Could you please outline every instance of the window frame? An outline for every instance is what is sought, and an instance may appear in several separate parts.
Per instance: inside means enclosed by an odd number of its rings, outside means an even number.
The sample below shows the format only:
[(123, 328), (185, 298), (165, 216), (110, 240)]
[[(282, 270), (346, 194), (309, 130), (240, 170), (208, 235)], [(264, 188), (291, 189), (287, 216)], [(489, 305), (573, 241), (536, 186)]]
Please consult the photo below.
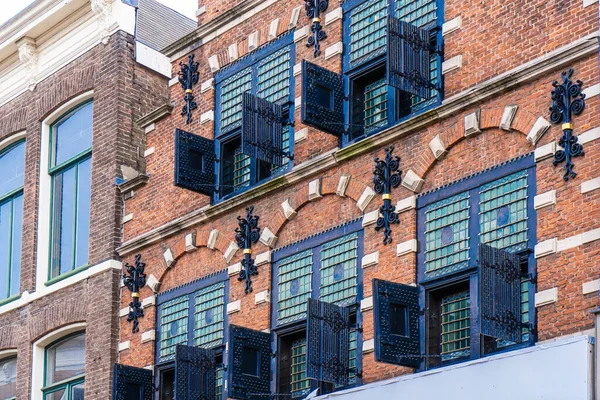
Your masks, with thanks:
[[(167, 291), (157, 295), (155, 316), (156, 320), (155, 330), (156, 334), (154, 383), (156, 388), (158, 388), (157, 396), (160, 396), (161, 380), (164, 372), (174, 368), (175, 364), (174, 358), (160, 362), (161, 318), (161, 307), (165, 302), (188, 295), (188, 299), (192, 299), (195, 293), (204, 288), (223, 282), (224, 284), (224, 299), (223, 340), (222, 344), (212, 347), (217, 354), (217, 358), (222, 357), (221, 367), (227, 368), (227, 344), (229, 340), (229, 324), (228, 315), (226, 310), (229, 299), (230, 280), (227, 269)], [(186, 342), (179, 343), (189, 346), (193, 346), (194, 306), (188, 301), (188, 338)], [(226, 374), (223, 374), (222, 396), (226, 396), (225, 384)]]
[[(77, 332), (73, 332), (54, 341), (44, 347), (44, 362), (43, 385), (41, 389), (42, 395), (42, 399), (46, 400), (46, 396), (63, 388), (67, 394), (67, 400), (72, 400), (71, 390), (73, 387), (85, 382), (85, 372), (70, 379), (66, 379), (62, 381), (56, 382), (49, 385), (47, 383), (48, 359), (48, 349), (60, 343), (68, 340), (76, 336), (84, 335), (84, 343), (87, 343), (86, 331), (79, 331)], [(84, 361), (85, 359), (85, 348), (84, 346)], [(87, 363), (85, 363), (85, 368), (87, 368)]]
[[(0, 306), (4, 305), (18, 299), (21, 295), (20, 284), (20, 275), (19, 278), (19, 289), (16, 294), (10, 296), (11, 290), (12, 274), (13, 270), (12, 259), (13, 244), (14, 240), (13, 234), (15, 221), (14, 216), (15, 201), (18, 197), (22, 198), (21, 202), (23, 203), (24, 190), (24, 181), (21, 186), (8, 192), (5, 194), (0, 196), (0, 207), (5, 204), (11, 202), (11, 215), (8, 259), (9, 259), (8, 265), (7, 292), (8, 296), (4, 299), (0, 299)], [(20, 145), (25, 145), (24, 149), (23, 166), (25, 172), (26, 170), (26, 145), (27, 143), (25, 138), (18, 138), (0, 150), (0, 157), (10, 152)], [(21, 223), (21, 237), (22, 235), (22, 220), (18, 223)], [(21, 271), (21, 266), (19, 263), (19, 276)], [(21, 216), (23, 216), (23, 204), (22, 205)], [(22, 242), (19, 256), (21, 258)], [(23, 179), (25, 180), (25, 173), (24, 171)]]
[[(480, 297), (478, 292), (479, 278), (476, 260), (478, 239), (480, 231), (479, 223), (479, 198), (469, 200), (469, 229), (470, 243), (468, 267), (430, 279), (425, 279), (425, 210), (428, 205), (468, 191), (476, 191), (482, 186), (518, 172), (527, 171), (527, 226), (528, 232), (526, 249), (517, 252), (523, 259), (527, 258), (527, 266), (530, 276), (536, 276), (537, 265), (533, 250), (537, 240), (537, 215), (534, 208), (534, 198), (536, 194), (536, 166), (532, 152), (530, 153), (471, 176), (461, 179), (442, 188), (421, 194), (417, 199), (417, 238), (419, 243), (417, 255), (417, 277), (420, 304), (425, 306), (425, 310), (429, 310), (431, 293), (467, 282), (470, 300), (470, 356), (445, 362), (431, 368), (425, 359), (425, 370), (441, 367), (534, 345), (537, 339), (535, 333), (530, 333), (527, 340), (521, 343), (497, 348), (493, 352), (485, 353), (479, 327), (479, 307)], [(529, 323), (536, 327), (535, 292), (536, 284), (530, 281), (528, 289), (529, 315)], [(421, 342), (421, 354), (428, 354), (428, 312), (420, 317), (422, 337)]]
[[(88, 254), (87, 261), (84, 265), (76, 266), (76, 258), (77, 248), (75, 244), (73, 247), (73, 268), (69, 271), (58, 275), (54, 277), (52, 275), (53, 262), (54, 226), (55, 221), (54, 210), (54, 201), (56, 196), (55, 189), (55, 179), (64, 172), (75, 167), (75, 190), (73, 234), (73, 242), (76, 243), (78, 227), (77, 218), (77, 211), (79, 168), (79, 164), (89, 160), (90, 162), (90, 187), (92, 176), (92, 167), (91, 163), (92, 159), (93, 141), (93, 108), (94, 98), (88, 98), (72, 107), (55, 119), (49, 126), (48, 149), (48, 167), (47, 172), (50, 178), (50, 199), (49, 222), (49, 231), (48, 235), (49, 239), (48, 264), (47, 279), (44, 285), (49, 286), (87, 269), (89, 266), (89, 237), (88, 240)], [(55, 126), (66, 120), (88, 104), (92, 104), (92, 143), (89, 148), (82, 151), (59, 164), (54, 165), (55, 150), (54, 145)], [(90, 215), (91, 213), (91, 199), (90, 201)]]
[[(357, 271), (356, 302), (345, 307), (350, 308), (351, 320), (355, 318), (356, 339), (357, 343), (356, 352), (356, 382), (342, 387), (334, 388), (333, 392), (362, 385), (362, 334), (363, 316), (359, 306), (363, 298), (364, 285), (363, 281), (364, 276), (360, 261), (364, 254), (364, 230), (361, 217), (315, 235), (307, 239), (301, 240), (274, 250), (272, 256), (271, 319), (270, 323), (272, 335), (272, 352), (278, 352), (282, 337), (295, 335), (306, 331), (307, 317), (281, 324), (277, 324), (277, 305), (279, 298), (278, 283), (279, 285), (278, 269), (280, 261), (289, 257), (311, 249), (313, 261), (312, 265), (310, 298), (319, 299), (321, 286), (321, 265), (319, 257), (320, 249), (323, 245), (335, 240), (354, 233), (358, 233), (357, 244)], [(272, 389), (276, 391), (280, 388), (279, 359), (275, 358), (272, 363), (273, 376), (272, 383)], [(310, 391), (316, 390), (320, 383), (309, 377)]]
[[(16, 351), (16, 350), (13, 352), (10, 351), (6, 354), (0, 355), (0, 363), (8, 362), (9, 361), (14, 360), (18, 363), (18, 355)], [(16, 400), (16, 394), (15, 396), (4, 399), (2, 400)], [(15, 376), (17, 375), (15, 370)], [(15, 386), (15, 390), (16, 392), (16, 388)]]
[(217, 159), (216, 178), (216, 186), (218, 190), (213, 197), (213, 203), (217, 203), (233, 197), (269, 180), (284, 174), (293, 167), (293, 160), (287, 158), (287, 163), (271, 170), (271, 174), (267, 177), (260, 179), (259, 175), (259, 160), (251, 158), (250, 167), (250, 181), (248, 185), (225, 195), (221, 195), (220, 187), (223, 183), (223, 164), (221, 157), (224, 146), (241, 136), (242, 125), (222, 131), (220, 118), (221, 108), (222, 83), (236, 74), (249, 68), (251, 76), (250, 85), (250, 94), (257, 95), (257, 76), (258, 64), (264, 59), (287, 47), (289, 48), (290, 55), (289, 76), (290, 74), (288, 107), (289, 133), (289, 152), (293, 155), (294, 147), (294, 109), (295, 83), (294, 68), (296, 56), (296, 48), (293, 38), (293, 30), (261, 46), (232, 64), (215, 73), (215, 113), (214, 128), (215, 154)]
[[(352, 123), (352, 107), (351, 103), (353, 96), (353, 81), (367, 74), (369, 71), (386, 65), (387, 55), (385, 49), (381, 54), (352, 66), (350, 64), (349, 40), (350, 36), (350, 14), (356, 8), (364, 4), (365, 0), (348, 0), (342, 4), (343, 15), (342, 20), (342, 36), (344, 40), (344, 51), (342, 59), (342, 74), (346, 96), (344, 108), (345, 123), (350, 127)], [(411, 110), (407, 115), (399, 116), (399, 102), (397, 90), (388, 86), (387, 99), (387, 123), (372, 129), (355, 138), (350, 137), (352, 132), (349, 128), (341, 137), (341, 147), (345, 147), (371, 136), (441, 105), (444, 97), (443, 90), (436, 93), (437, 100), (428, 105)], [(436, 6), (436, 21), (425, 25), (430, 30), (431, 40), (434, 36), (438, 47), (443, 49), (444, 39), (442, 33), (442, 26), (444, 22), (444, 0), (435, 0)], [(438, 84), (443, 88), (444, 84), (442, 71), (443, 55), (438, 54), (436, 67)], [(387, 0), (387, 18), (395, 16), (395, 5), (398, 0)]]

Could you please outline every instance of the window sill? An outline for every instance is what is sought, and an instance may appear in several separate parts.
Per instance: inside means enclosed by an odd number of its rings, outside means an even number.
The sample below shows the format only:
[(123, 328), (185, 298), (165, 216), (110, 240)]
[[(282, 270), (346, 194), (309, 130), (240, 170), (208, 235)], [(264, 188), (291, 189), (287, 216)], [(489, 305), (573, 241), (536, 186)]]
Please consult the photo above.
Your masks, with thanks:
[(77, 268), (69, 272), (63, 274), (51, 279), (44, 283), (45, 286), (50, 286), (54, 284), (70, 277), (88, 269), (89, 265), (87, 264), (85, 265)]
[(21, 298), (21, 294), (17, 294), (0, 301), (0, 306), (2, 306), (17, 300)]
[(81, 374), (72, 378), (66, 379), (62, 381), (57, 382), (43, 388), (42, 387), (42, 391), (46, 393), (66, 385), (70, 384), (72, 385), (76, 385), (84, 382), (85, 374)]

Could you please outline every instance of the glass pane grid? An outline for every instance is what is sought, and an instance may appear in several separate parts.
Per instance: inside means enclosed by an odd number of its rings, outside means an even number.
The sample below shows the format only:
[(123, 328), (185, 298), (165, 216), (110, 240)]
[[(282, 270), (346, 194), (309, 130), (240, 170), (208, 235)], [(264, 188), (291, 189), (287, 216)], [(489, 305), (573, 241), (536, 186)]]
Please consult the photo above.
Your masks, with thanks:
[(368, 85), (365, 89), (365, 131), (368, 132), (386, 124), (387, 122), (387, 94), (388, 92), (385, 78)]
[(469, 259), (469, 234), (468, 230), (469, 214), (469, 193), (465, 192), (433, 204), (426, 209), (425, 216), (425, 261), (427, 273), (443, 269), (447, 272), (454, 271), (467, 266)]
[(304, 318), (306, 314), (306, 302), (311, 293), (312, 263), (312, 250), (308, 250), (286, 258), (280, 261), (278, 267), (278, 289), (277, 318), (278, 324), (281, 324)]
[(321, 248), (321, 265), (320, 300), (331, 303), (340, 305), (351, 304), (355, 302), (357, 281), (358, 233), (354, 233), (324, 244)]
[(289, 48), (285, 48), (270, 56), (258, 64), (257, 81), (257, 96), (272, 102), (282, 103), (289, 101), (290, 85), (290, 52)]
[(225, 286), (224, 281), (202, 289), (195, 294), (194, 327), (194, 336), (193, 340), (194, 346), (198, 346), (208, 348), (222, 344), (223, 340), (224, 324), (224, 320)]
[(160, 312), (160, 335), (159, 352), (161, 361), (172, 359), (174, 356), (176, 344), (187, 343), (188, 325), (188, 306), (189, 300), (187, 295), (165, 302), (162, 306)]
[(375, 57), (385, 51), (386, 39), (386, 28), (388, 11), (387, 6), (387, 0), (370, 0), (355, 9), (350, 16), (350, 48), (349, 52), (351, 65), (366, 61)]
[(221, 93), (220, 97), (221, 109), (220, 116), (221, 130), (241, 124), (242, 112), (242, 97), (244, 92), (251, 90), (251, 70), (248, 68), (236, 74), (224, 81), (221, 86)]
[(216, 395), (215, 399), (218, 400), (222, 400), (223, 394), (223, 386), (224, 372), (224, 368), (221, 364), (216, 370), (216, 389), (215, 391)]
[[(526, 277), (521, 280), (520, 290), (521, 288), (521, 322), (525, 324), (529, 324), (529, 281)], [(514, 344), (514, 342), (503, 340), (497, 340), (497, 347), (500, 348), (506, 347)], [(529, 339), (529, 328), (522, 328), (522, 342), (527, 342)]]
[(470, 299), (468, 290), (453, 295), (442, 298), (441, 333), (442, 362), (466, 356), (469, 354), (470, 338)]
[(298, 397), (307, 395), (310, 391), (310, 382), (306, 375), (306, 339), (304, 338), (293, 342), (291, 350), (292, 354), (291, 373), (291, 389), (292, 397)]
[(251, 158), (243, 153), (240, 147), (235, 150), (234, 162), (233, 177), (233, 181), (234, 191), (240, 188), (249, 186), (250, 184), (251, 167), (250, 166), (251, 162)]
[(436, 10), (437, 12), (436, 0), (397, 0), (396, 5), (395, 16), (399, 19), (417, 26), (421, 27), (430, 23), (436, 20)]

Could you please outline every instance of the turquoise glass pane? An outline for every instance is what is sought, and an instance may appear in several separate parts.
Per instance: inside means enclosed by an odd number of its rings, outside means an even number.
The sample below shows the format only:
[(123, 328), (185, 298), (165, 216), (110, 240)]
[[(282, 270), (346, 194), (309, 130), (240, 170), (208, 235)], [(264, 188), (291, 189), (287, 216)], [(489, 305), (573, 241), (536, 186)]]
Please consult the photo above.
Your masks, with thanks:
[(355, 303), (356, 299), (358, 256), (358, 233), (353, 233), (322, 245), (320, 253), (321, 274), (320, 291), (320, 300), (326, 302), (341, 305), (347, 305)]
[(268, 57), (259, 63), (257, 67), (257, 89), (256, 91), (257, 97), (276, 103), (285, 103), (289, 101), (290, 87), (290, 52), (289, 48), (285, 48)]
[(469, 194), (466, 192), (432, 204), (425, 209), (425, 263), (427, 276), (431, 277), (455, 271), (468, 265), (469, 255), (469, 234), (468, 230), (469, 214)]
[(304, 338), (292, 343), (291, 354), (292, 352), (291, 375), (291, 391), (292, 397), (297, 397), (306, 396), (310, 391), (310, 382), (307, 377), (306, 372), (306, 339)]
[(424, 26), (436, 20), (437, 9), (436, 0), (396, 0), (395, 17), (401, 20), (420, 27)]
[[(22, 236), (23, 199), (23, 195), (20, 195), (12, 199), (12, 216), (11, 255), (9, 268), (10, 270), (10, 284), (9, 297), (20, 293), (20, 274), (21, 258)], [(2, 293), (0, 290), (0, 300), (2, 297)], [(1, 271), (0, 276), (4, 276)], [(0, 265), (0, 271), (3, 269)], [(2, 217), (0, 214), (0, 220)]]
[(88, 264), (88, 248), (90, 228), (90, 210), (91, 188), (91, 159), (83, 160), (78, 164), (77, 179), (77, 204), (76, 247), (76, 258), (74, 267), (77, 268)]
[(92, 116), (93, 106), (91, 102), (76, 110), (65, 118), (61, 119), (58, 123), (52, 126), (53, 134), (53, 166), (58, 165), (91, 148), (92, 144)]
[(250, 185), (251, 169), (251, 159), (248, 155), (243, 154), (241, 148), (236, 148), (234, 157), (233, 174), (233, 181), (234, 191), (239, 189)]
[(17, 357), (11, 358), (0, 361), (0, 371), (2, 372), (0, 375), (0, 399), (10, 399), (16, 397), (16, 377)]
[(527, 214), (527, 171), (522, 171), (482, 186), (479, 191), (479, 200), (480, 204), (479, 215), (479, 222), (480, 228), (479, 241), (511, 252), (519, 251), (526, 248), (528, 239)]
[(388, 92), (385, 78), (366, 86), (365, 91), (365, 132), (369, 132), (383, 125), (387, 124), (387, 94)]
[(385, 52), (386, 40), (386, 29), (388, 10), (388, 0), (370, 0), (359, 6), (350, 12), (350, 23), (349, 30), (350, 34), (349, 55), (350, 65), (353, 66), (373, 58)]
[(251, 81), (252, 75), (249, 67), (227, 79), (221, 84), (221, 94), (220, 99), (221, 109), (219, 118), (221, 125), (221, 131), (233, 129), (235, 127), (241, 125), (242, 111), (242, 100), (244, 92), (251, 90)]
[(0, 153), (0, 171), (3, 171), (0, 175), (0, 198), (4, 197), (5, 195), (22, 187), (24, 182), (24, 171), (25, 149), (25, 143), (24, 141)]
[[(357, 366), (356, 362), (357, 348), (357, 333), (356, 329), (352, 328), (349, 333), (349, 370), (350, 368), (348, 379), (348, 385), (354, 385), (357, 381)], [(341, 385), (335, 385), (336, 389), (342, 387)]]
[(216, 395), (215, 399), (218, 400), (222, 400), (223, 392), (223, 388), (224, 370), (223, 366), (219, 366), (216, 370), (216, 389), (215, 391)]
[(281, 260), (278, 264), (277, 270), (278, 278), (277, 324), (281, 324), (301, 319), (306, 316), (306, 308), (307, 300), (310, 296), (311, 288), (312, 264), (312, 250), (308, 250)]
[(160, 325), (160, 334), (159, 353), (161, 361), (172, 359), (174, 356), (176, 344), (187, 344), (188, 328), (188, 295), (170, 300), (164, 303), (159, 311)]
[(468, 291), (465, 291), (442, 298), (441, 331), (441, 349), (442, 361), (446, 361), (454, 359), (468, 356), (470, 351), (470, 299)]
[(225, 283), (221, 282), (202, 289), (195, 293), (194, 328), (194, 346), (198, 346), (208, 348), (219, 345), (223, 342), (225, 302)]
[[(530, 323), (529, 318), (529, 281), (524, 277), (521, 282), (521, 321), (526, 324)], [(529, 339), (529, 328), (522, 328), (522, 342), (527, 342)], [(498, 348), (506, 347), (514, 344), (514, 342), (510, 342), (505, 340), (498, 340), (497, 343)]]

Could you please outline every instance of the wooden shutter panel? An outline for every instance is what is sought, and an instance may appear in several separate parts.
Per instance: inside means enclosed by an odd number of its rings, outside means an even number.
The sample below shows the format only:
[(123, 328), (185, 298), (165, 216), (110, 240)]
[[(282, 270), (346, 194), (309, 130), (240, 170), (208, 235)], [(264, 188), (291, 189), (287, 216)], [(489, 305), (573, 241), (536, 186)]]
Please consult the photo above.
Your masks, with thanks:
[(153, 382), (152, 371), (147, 369), (133, 367), (119, 364), (115, 364), (113, 378), (113, 400), (153, 400)]
[(389, 16), (387, 30), (387, 84), (402, 91), (426, 99), (432, 86), (430, 82), (430, 60), (431, 48), (429, 44), (429, 32), (424, 29)]
[(216, 363), (214, 350), (183, 345), (177, 345), (175, 355), (175, 400), (214, 400), (216, 396)]
[(215, 190), (215, 158), (214, 141), (176, 128), (175, 135), (175, 185), (207, 195), (212, 196)]
[(302, 123), (337, 136), (341, 136), (345, 131), (344, 118), (344, 102), (345, 98), (343, 80), (342, 75), (333, 72), (304, 60), (302, 62), (302, 92), (301, 119)]
[(271, 334), (246, 328), (230, 325), (230, 334), (228, 379), (230, 384), (229, 396), (233, 398), (242, 399), (266, 399), (270, 398), (271, 353)]
[(349, 331), (350, 327), (349, 312), (347, 308), (313, 299), (308, 299), (307, 336), (307, 377), (323, 382), (329, 382), (344, 386), (348, 384), (349, 362)]
[(417, 287), (386, 281), (374, 279), (373, 284), (375, 328), (375, 360), (383, 362), (417, 368), (421, 365), (419, 317), (420, 318), (419, 296)]
[(281, 166), (283, 163), (283, 142), (282, 138), (283, 130), (283, 113), (281, 105), (274, 103), (245, 92), (243, 96), (242, 129), (241, 135), (242, 147), (242, 152), (250, 157), (267, 162), (275, 166)]
[(521, 280), (520, 257), (515, 254), (480, 243), (478, 247), (479, 281), (481, 334), (516, 343), (520, 343), (522, 339), (521, 304)]

